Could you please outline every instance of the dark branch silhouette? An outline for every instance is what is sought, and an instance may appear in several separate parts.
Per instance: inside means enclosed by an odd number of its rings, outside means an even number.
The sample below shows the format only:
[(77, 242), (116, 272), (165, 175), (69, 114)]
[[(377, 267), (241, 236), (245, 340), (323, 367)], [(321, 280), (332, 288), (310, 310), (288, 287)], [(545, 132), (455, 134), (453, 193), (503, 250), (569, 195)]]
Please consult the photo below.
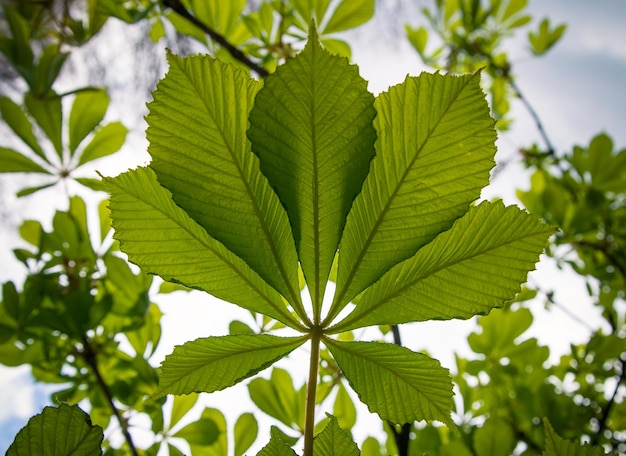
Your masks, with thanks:
[(208, 35), (214, 41), (219, 44), (229, 52), (233, 58), (247, 66), (259, 76), (263, 78), (269, 75), (269, 72), (251, 60), (239, 49), (232, 44), (223, 36), (204, 23), (188, 11), (180, 1), (181, 0), (163, 0), (163, 4), (194, 25)]

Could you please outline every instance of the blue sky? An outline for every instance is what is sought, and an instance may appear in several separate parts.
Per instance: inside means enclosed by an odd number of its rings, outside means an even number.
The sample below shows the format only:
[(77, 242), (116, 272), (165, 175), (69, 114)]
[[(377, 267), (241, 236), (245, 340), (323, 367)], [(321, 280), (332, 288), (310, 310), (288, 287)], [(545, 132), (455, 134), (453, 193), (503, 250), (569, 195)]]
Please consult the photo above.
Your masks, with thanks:
[[(546, 56), (538, 59), (531, 58), (525, 49), (524, 40), (516, 39), (511, 44), (514, 68), (521, 90), (539, 113), (556, 148), (561, 151), (570, 150), (574, 144), (586, 145), (595, 134), (605, 132), (612, 136), (618, 149), (626, 147), (626, 31), (626, 3), (622, 0), (602, 0), (595, 2), (580, 0), (535, 0), (531, 5), (531, 11), (537, 19), (548, 15), (553, 23), (568, 22), (568, 29), (561, 43)], [(419, 2), (404, 0), (392, 4), (402, 6), (404, 14), (395, 16), (381, 15), (369, 24), (349, 34), (355, 63), (360, 66), (362, 75), (370, 82), (370, 90), (376, 93), (402, 81), (408, 73), (415, 75), (426, 69), (407, 42), (401, 40), (404, 23), (419, 24)], [(0, 453), (4, 452), (17, 431), (32, 414), (39, 411), (48, 396), (40, 389), (34, 388), (25, 369), (17, 370), (0, 367)], [(426, 349), (450, 368), (453, 350), (464, 350), (466, 334), (474, 328), (473, 321), (436, 323), (419, 328), (420, 338), (414, 337), (412, 327), (405, 329), (407, 344), (415, 349)], [(542, 342), (549, 344), (557, 353), (585, 336), (585, 330), (556, 310), (548, 314), (537, 307), (537, 326), (533, 330)], [(209, 328), (190, 324), (172, 302), (163, 302), (163, 309), (167, 315), (165, 331), (173, 331), (167, 340), (168, 347), (211, 332), (222, 333), (226, 331), (226, 321), (217, 321)], [(539, 139), (536, 129), (521, 105), (514, 104), (515, 125), (512, 131), (502, 136), (499, 142), (499, 160), (516, 160), (516, 147), (526, 146)], [(500, 196), (513, 204), (515, 188), (526, 186), (528, 175), (515, 163), (505, 168), (486, 192), (486, 196)], [(593, 309), (580, 297), (585, 295), (584, 288), (570, 282), (571, 277), (566, 274), (557, 277), (564, 285), (558, 296), (591, 322), (599, 321)], [(227, 313), (231, 318), (233, 307), (212, 302), (210, 314), (205, 302), (191, 304), (184, 310), (186, 314), (197, 311), (208, 317)], [(41, 207), (36, 203), (6, 200), (8, 211), (22, 207), (26, 217), (40, 217)], [(7, 251), (0, 252), (0, 281), (17, 278)], [(544, 276), (553, 279), (555, 272), (549, 265), (542, 265), (535, 276), (540, 283)], [(52, 199), (49, 210), (63, 199)], [(215, 405), (219, 405), (225, 396), (216, 396)], [(3, 191), (10, 189), (10, 185), (2, 184)], [(170, 350), (164, 346), (162, 356)]]

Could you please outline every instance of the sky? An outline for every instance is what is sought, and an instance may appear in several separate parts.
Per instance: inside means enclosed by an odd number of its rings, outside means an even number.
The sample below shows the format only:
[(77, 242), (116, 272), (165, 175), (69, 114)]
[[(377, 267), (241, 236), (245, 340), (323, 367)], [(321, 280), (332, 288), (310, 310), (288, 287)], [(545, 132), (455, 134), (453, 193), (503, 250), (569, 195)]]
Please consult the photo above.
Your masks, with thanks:
[[(626, 88), (623, 81), (626, 72), (626, 3), (622, 0), (602, 0), (595, 2), (580, 0), (536, 0), (530, 2), (530, 11), (536, 20), (548, 16), (553, 24), (565, 22), (568, 28), (561, 42), (543, 58), (531, 58), (525, 43), (525, 31), (508, 46), (519, 87), (539, 114), (556, 149), (565, 152), (577, 144), (586, 146), (594, 135), (604, 131), (611, 136), (618, 150), (626, 147)], [(403, 81), (407, 74), (416, 75), (426, 69), (403, 36), (404, 24), (419, 25), (424, 23), (418, 9), (425, 3), (408, 0), (379, 1), (379, 11), (372, 22), (346, 35), (353, 49), (353, 59), (374, 94)], [(174, 294), (159, 302), (165, 315), (163, 323), (166, 337), (156, 357), (157, 361), (170, 352), (172, 346), (197, 337), (227, 333), (227, 322), (233, 318), (247, 319), (247, 313), (231, 305), (215, 301), (205, 296), (194, 296), (193, 300), (183, 294)], [(502, 197), (508, 204), (516, 204), (515, 188), (526, 188), (529, 176), (517, 163), (517, 148), (539, 141), (537, 130), (522, 105), (516, 102), (513, 106), (514, 128), (499, 138), (497, 161), (502, 166), (483, 196), (487, 198)], [(0, 367), (0, 453), (4, 452), (19, 429), (31, 415), (40, 410), (48, 395), (47, 390), (31, 385), (27, 368), (9, 369)], [(405, 344), (415, 350), (426, 350), (446, 367), (453, 368), (454, 352), (467, 353), (466, 335), (475, 329), (475, 321), (469, 320), (406, 325), (401, 328)], [(586, 290), (573, 274), (556, 270), (550, 261), (542, 261), (530, 278), (531, 282), (557, 287), (555, 299), (595, 328), (601, 321), (586, 298)], [(536, 320), (530, 334), (551, 347), (553, 358), (565, 352), (570, 344), (586, 340), (589, 329), (569, 317), (558, 308), (546, 313), (541, 302), (533, 305)], [(36, 195), (29, 200), (16, 201), (9, 196), (18, 183), (0, 176), (0, 190), (3, 194), (0, 210), (5, 216), (0, 234), (4, 244), (21, 218), (49, 219), (55, 207), (63, 207), (63, 196), (48, 194), (49, 203), (42, 207)], [(129, 139), (125, 153), (131, 157), (132, 163), (113, 161), (98, 166), (106, 174), (114, 175), (128, 167), (147, 162), (142, 115), (130, 114), (123, 107), (111, 112), (113, 118), (119, 117), (135, 131)], [(111, 34), (109, 42), (109, 73), (117, 75), (112, 85), (125, 86), (124, 72), (130, 71), (118, 54), (132, 55), (134, 49), (125, 49), (124, 39)], [(217, 406), (227, 403), (233, 415), (240, 411), (251, 411), (250, 406), (236, 399), (242, 395), (248, 396), (245, 387), (235, 387), (207, 398), (207, 403)], [(0, 254), (0, 282), (18, 278), (15, 265), (6, 246)], [(114, 96), (114, 104), (124, 98), (130, 103), (142, 107), (148, 97), (141, 90)], [(155, 64), (154, 81), (165, 68)], [(294, 363), (280, 364), (291, 369)], [(76, 68), (90, 63), (78, 62)]]

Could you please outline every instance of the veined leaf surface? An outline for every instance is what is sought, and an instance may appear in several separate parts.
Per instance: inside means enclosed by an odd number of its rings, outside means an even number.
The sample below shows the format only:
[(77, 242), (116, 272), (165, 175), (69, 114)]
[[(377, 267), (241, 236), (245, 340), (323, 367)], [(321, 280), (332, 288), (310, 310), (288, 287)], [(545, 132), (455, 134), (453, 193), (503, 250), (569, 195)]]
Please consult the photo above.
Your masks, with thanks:
[(378, 114), (373, 123), (377, 131), (376, 154), (362, 191), (355, 201), (347, 220), (341, 243), (338, 268), (337, 289), (331, 313), (336, 314), (354, 297), (378, 279), (391, 267), (414, 254), (420, 247), (451, 226), (455, 219), (467, 211), (470, 203), (479, 197), (481, 189), (489, 183), (489, 173), (494, 164), (495, 142), (496, 137), (488, 107), (480, 87), (478, 74), (458, 77), (438, 74), (423, 74), (418, 77), (411, 77), (377, 97), (375, 105)]
[(174, 200), (213, 237), (246, 262), (266, 281), (279, 291), (302, 314), (298, 287), (297, 258), (287, 215), (276, 195), (259, 169), (258, 158), (250, 152), (250, 144), (247, 138), (248, 114), (261, 84), (234, 67), (209, 57), (183, 58), (168, 54), (170, 67), (166, 77), (159, 83), (149, 108), (147, 136), (150, 142), (149, 151), (153, 158), (151, 166), (155, 171), (161, 184), (172, 192)]
[(394, 267), (377, 282), (364, 292), (353, 312), (331, 330), (343, 331), (354, 328), (372, 325), (391, 324), (438, 319), (467, 318), (479, 314), (483, 314), (507, 300), (513, 298), (526, 278), (528, 271), (533, 269), (549, 236), (556, 232), (554, 227), (544, 224), (537, 218), (514, 206), (505, 207), (502, 202), (482, 202), (457, 221), (451, 229), (441, 234), (412, 257)]
[(374, 342), (347, 342), (325, 338), (324, 343), (332, 354), (352, 387), (372, 412), (379, 414), (382, 419), (398, 423), (408, 423), (418, 420), (437, 420), (447, 424), (452, 424), (450, 416), (453, 405), (452, 382), (447, 369), (443, 368), (438, 361), (427, 356), (393, 344)]
[(250, 114), (250, 136), (253, 152), (260, 157), (261, 169), (277, 192), (288, 213), (304, 275), (309, 286), (315, 311), (319, 311), (321, 300), (348, 211), (367, 174), (374, 151), (375, 132), (372, 126), (374, 97), (367, 91), (366, 82), (359, 76), (357, 67), (350, 65), (346, 59), (329, 54), (319, 44), (313, 31), (308, 43), (302, 52), (266, 79), (264, 87), (258, 93), (254, 108)]
[(263, 334), (254, 334), (204, 338), (189, 342), (175, 348), (173, 353), (164, 359), (158, 388), (152, 397), (158, 397), (168, 394), (187, 394), (193, 392), (212, 392), (224, 389), (264, 369), (306, 342), (307, 337), (279, 337)]
[(149, 168), (140, 168), (111, 179), (106, 179), (111, 194), (110, 205), (116, 239), (120, 241), (122, 249), (129, 257), (130, 261), (138, 265), (146, 272), (156, 274), (169, 281), (178, 282), (190, 287), (204, 290), (219, 298), (239, 305), (250, 310), (268, 315), (292, 327), (301, 327), (288, 311), (281, 296), (265, 282), (239, 258), (210, 236), (173, 201), (169, 192), (159, 184), (153, 171)]
[(350, 435), (339, 426), (337, 418), (329, 414), (330, 420), (322, 432), (315, 437), (314, 444), (314, 454), (317, 456), (332, 456), (336, 455), (351, 456), (359, 456), (360, 452), (357, 446), (353, 441)]

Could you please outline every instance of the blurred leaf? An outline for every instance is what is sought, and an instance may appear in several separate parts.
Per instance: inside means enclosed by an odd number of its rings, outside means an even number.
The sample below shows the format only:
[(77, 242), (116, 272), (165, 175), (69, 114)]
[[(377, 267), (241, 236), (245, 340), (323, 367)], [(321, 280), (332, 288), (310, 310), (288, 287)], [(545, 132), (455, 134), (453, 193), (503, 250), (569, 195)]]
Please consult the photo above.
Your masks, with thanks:
[(0, 97), (0, 113), (4, 121), (38, 156), (44, 160), (47, 161), (45, 154), (33, 132), (33, 127), (30, 121), (22, 109), (8, 97)]
[(529, 32), (528, 36), (530, 44), (530, 48), (532, 53), (539, 56), (546, 53), (551, 48), (552, 48), (561, 37), (566, 29), (566, 25), (562, 24), (551, 30), (550, 27), (550, 23), (549, 19), (545, 18), (541, 22), (537, 31), (535, 32)]
[(604, 450), (600, 447), (593, 447), (589, 445), (580, 445), (563, 439), (555, 433), (555, 432), (547, 418), (544, 418), (543, 422), (544, 424), (546, 438), (545, 449), (541, 456), (604, 456), (605, 454)]
[(19, 152), (9, 148), (0, 147), (0, 172), (3, 173), (25, 172), (30, 173), (38, 173), (51, 174), (50, 172), (26, 156)]
[(116, 152), (121, 148), (125, 141), (128, 130), (124, 125), (119, 122), (113, 122), (102, 127), (96, 130), (94, 135), (90, 142), (85, 147), (82, 152), (77, 166), (80, 166), (86, 163), (112, 154)]
[(73, 155), (76, 149), (83, 140), (103, 119), (109, 104), (109, 97), (104, 89), (82, 91), (76, 94), (69, 118), (69, 145), (70, 155)]
[(198, 420), (184, 427), (173, 435), (173, 437), (184, 438), (190, 445), (205, 446), (209, 446), (216, 442), (220, 434), (220, 431), (217, 424), (212, 419), (203, 416)]
[(249, 449), (256, 439), (258, 434), (258, 425), (256, 420), (251, 413), (244, 413), (236, 421), (234, 429), (234, 456), (243, 456), (245, 452)]
[(371, 19), (374, 14), (375, 0), (343, 0), (337, 7), (328, 21), (320, 32), (324, 34), (329, 34), (343, 31), (360, 26)]
[(507, 456), (511, 454), (517, 443), (513, 430), (510, 425), (503, 420), (495, 418), (490, 418), (480, 427), (475, 432), (473, 438), (473, 447), (477, 454), (483, 456)]
[(30, 92), (25, 95), (25, 104), (29, 111), (40, 127), (50, 140), (54, 147), (60, 160), (63, 160), (62, 123), (62, 107), (61, 98), (57, 95), (49, 95), (44, 98), (38, 98)]

